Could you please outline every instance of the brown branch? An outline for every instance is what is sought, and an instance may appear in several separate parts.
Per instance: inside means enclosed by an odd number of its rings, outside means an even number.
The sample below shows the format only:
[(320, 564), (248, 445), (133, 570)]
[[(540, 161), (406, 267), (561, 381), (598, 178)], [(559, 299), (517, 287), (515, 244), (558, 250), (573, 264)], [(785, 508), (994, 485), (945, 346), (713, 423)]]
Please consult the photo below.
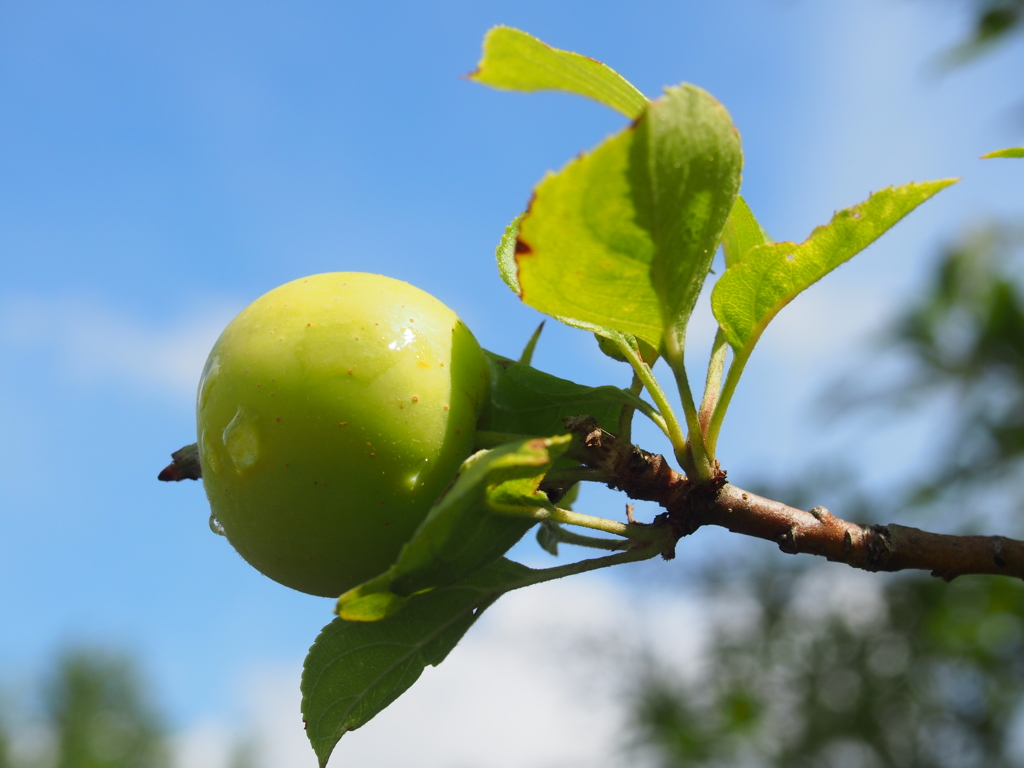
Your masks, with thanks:
[[(586, 465), (604, 472), (611, 478), (609, 485), (634, 499), (658, 502), (666, 511), (655, 522), (671, 527), (676, 540), (706, 525), (718, 525), (736, 533), (774, 541), (783, 552), (811, 554), (869, 571), (928, 570), (947, 581), (966, 574), (997, 574), (1024, 578), (1024, 542), (1000, 536), (960, 536), (932, 533), (899, 524), (865, 526), (841, 520), (821, 506), (806, 512), (754, 494), (725, 482), (725, 473), (716, 469), (716, 476), (710, 483), (695, 484), (673, 469), (661, 455), (651, 454), (635, 446), (620, 443), (615, 436), (600, 429), (590, 416), (566, 420), (567, 427), (582, 439), (571, 455)], [(670, 549), (662, 554), (667, 559), (675, 555)]]

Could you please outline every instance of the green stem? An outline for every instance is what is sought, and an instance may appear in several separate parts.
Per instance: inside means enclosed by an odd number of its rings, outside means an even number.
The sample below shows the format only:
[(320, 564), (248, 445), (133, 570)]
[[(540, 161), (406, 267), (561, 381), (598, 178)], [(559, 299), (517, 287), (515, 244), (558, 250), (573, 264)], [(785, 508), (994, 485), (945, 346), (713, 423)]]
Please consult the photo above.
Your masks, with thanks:
[(584, 514), (556, 507), (529, 507), (517, 505), (494, 505), (490, 508), (499, 513), (522, 517), (527, 517), (538, 521), (549, 520), (562, 524), (573, 525), (637, 540), (664, 540), (667, 530), (659, 526), (649, 525), (628, 524), (604, 518)]
[(650, 368), (635, 349), (622, 336), (614, 339), (617, 346), (631, 364), (636, 375), (647, 389), (665, 422), (664, 430), (678, 456), (686, 447), (686, 439), (679, 422), (664, 392), (655, 378)]
[[(728, 346), (723, 329), (719, 328), (716, 333), (709, 362), (704, 393), (699, 411), (699, 421), (706, 438), (708, 425), (720, 395), (725, 362), (728, 350)], [(715, 454), (711, 447), (707, 446), (709, 456), (713, 459)]]
[(554, 507), (550, 509), (544, 509), (543, 519), (549, 519), (555, 522), (593, 529), (631, 539), (649, 539), (662, 535), (660, 531), (651, 526), (644, 526), (630, 525), (625, 523)]
[(653, 558), (660, 553), (661, 547), (654, 542), (649, 542), (641, 546), (622, 552), (611, 555), (594, 558), (545, 569), (531, 569), (531, 573), (521, 582), (509, 588), (509, 591), (569, 576), (587, 572), (628, 562), (634, 562)]
[[(635, 410), (633, 406), (624, 405), (620, 414), (617, 434), (620, 440), (627, 444), (631, 443), (631, 433), (632, 421)], [(631, 384), (628, 391), (632, 394), (638, 397), (643, 387), (643, 383), (634, 371), (632, 378)], [(662, 426), (665, 422), (662, 418)]]
[[(676, 450), (677, 459), (698, 482), (706, 482), (712, 478), (711, 468), (697, 411), (685, 368), (683, 349), (683, 340), (673, 327), (666, 328), (664, 343), (664, 356), (675, 376), (689, 432), (688, 437), (688, 452)], [(686, 460), (692, 456), (692, 461)]]
[(477, 430), (475, 434), (473, 446), (475, 450), (494, 448), (512, 442), (535, 438), (540, 436), (514, 433), (494, 432), (481, 430)]
[[(671, 437), (666, 421), (655, 407), (645, 401), (641, 400), (635, 409), (638, 410), (655, 424), (671, 441)], [(631, 432), (631, 418), (629, 425), (625, 442), (629, 442), (629, 436)], [(622, 421), (620, 417), (620, 437), (621, 433)], [(633, 414), (631, 410), (630, 416)]]
[(707, 431), (707, 443), (712, 454), (716, 449), (717, 442), (725, 415), (750, 353), (749, 349), (741, 353), (735, 354), (731, 363), (717, 403), (710, 420)]
[(550, 525), (546, 526), (551, 535), (561, 543), (598, 549), (615, 551), (627, 549), (630, 545), (630, 539), (609, 539), (582, 535), (565, 529), (552, 521)]

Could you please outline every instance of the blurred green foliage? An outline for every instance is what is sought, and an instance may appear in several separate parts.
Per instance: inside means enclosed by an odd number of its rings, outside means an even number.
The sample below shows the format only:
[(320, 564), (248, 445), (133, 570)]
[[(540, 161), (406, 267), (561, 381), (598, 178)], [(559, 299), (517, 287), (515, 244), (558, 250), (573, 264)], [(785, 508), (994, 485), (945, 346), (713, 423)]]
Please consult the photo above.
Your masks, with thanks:
[(993, 482), (1008, 483), (1014, 491), (1024, 455), (1024, 295), (1021, 288), (1021, 267), (1024, 263), (1024, 230), (1007, 224), (991, 224), (970, 233), (946, 250), (937, 266), (932, 285), (921, 300), (897, 322), (889, 344), (905, 354), (912, 364), (912, 374), (894, 388), (886, 399), (911, 408), (932, 396), (952, 398), (957, 407), (947, 409), (950, 422), (947, 443), (936, 459), (929, 475), (913, 489), (913, 501), (926, 504), (944, 493), (973, 491), (983, 484), (991, 489)]
[[(58, 657), (41, 691), (41, 717), (24, 719), (15, 726), (10, 719), (0, 725), (0, 768), (165, 768), (170, 765), (170, 755), (162, 721), (151, 700), (151, 695), (128, 656), (92, 649), (77, 648), (66, 651)], [(45, 743), (30, 744), (18, 751), (12, 749), (14, 727), (29, 725), (42, 725)]]
[[(731, 614), (711, 611), (711, 635), (697, 675), (677, 674), (650, 660), (633, 689), (633, 748), (664, 768), (707, 766), (981, 767), (1024, 766), (1024, 583), (1007, 579), (966, 576), (949, 585), (923, 574), (865, 575), (801, 558), (780, 563), (782, 556), (747, 565), (726, 584), (715, 573), (706, 576), (708, 605), (747, 605)], [(947, 437), (935, 449), (929, 470), (878, 499), (869, 499), (841, 466), (830, 474), (807, 472), (800, 487), (770, 489), (768, 494), (806, 507), (826, 491), (835, 497), (838, 483), (852, 502), (836, 511), (851, 520), (905, 519), (911, 507), (920, 525), (965, 531), (979, 527), (1020, 536), (1024, 489), (1024, 232), (1016, 224), (992, 223), (965, 235), (942, 252), (929, 282), (891, 329), (879, 353), (895, 355), (901, 372), (883, 391), (865, 392), (863, 383), (841, 390), (838, 409), (863, 417), (867, 408), (885, 408), (893, 420), (919, 409), (941, 415)]]
[(994, 45), (1004, 42), (1015, 33), (1024, 29), (1024, 0), (968, 0), (971, 9), (972, 27), (965, 40), (951, 52), (950, 63), (957, 64), (976, 57), (989, 51)]
[[(871, 577), (856, 579), (857, 600), (848, 600), (850, 585), (834, 580), (819, 567), (812, 570), (778, 569), (757, 575), (756, 609), (747, 608), (745, 621), (718, 621), (697, 676), (672, 675), (652, 661), (637, 686), (634, 706), (635, 748), (655, 756), (655, 763), (665, 768), (692, 766), (868, 766), (904, 768), (984, 766), (994, 768), (1024, 764), (1010, 736), (1024, 691), (1024, 583), (998, 578), (965, 579), (949, 585), (933, 579)], [(735, 589), (722, 586), (710, 598), (735, 601)]]
[[(1024, 767), (1024, 583), (1007, 579), (968, 576), (949, 585), (922, 574), (852, 576), (831, 566), (796, 560), (780, 565), (778, 557), (747, 565), (727, 583), (713, 573), (706, 577), (709, 606), (736, 606), (732, 612), (712, 611), (710, 636), (696, 674), (682, 674), (653, 659), (641, 665), (632, 693), (632, 749), (662, 768), (745, 766), (880, 768)], [(867, 392), (861, 382), (829, 393), (833, 410), (865, 415), (865, 408), (888, 408), (892, 419), (922, 409), (941, 407), (947, 433), (926, 473), (883, 497), (871, 500), (842, 463), (806, 475), (798, 487), (769, 489), (767, 494), (807, 507), (823, 489), (847, 498), (842, 515), (872, 522), (912, 508), (925, 524), (938, 518), (962, 528), (998, 525), (1003, 532), (1021, 536), (1024, 493), (1024, 231), (1018, 222), (993, 222), (965, 234), (940, 254), (930, 283), (892, 327), (879, 352), (897, 355), (904, 376), (880, 391)], [(974, 27), (948, 58), (954, 64), (970, 60), (1024, 29), (1024, 0), (970, 0)], [(997, 499), (1002, 516), (992, 514), (980, 500)]]
[(44, 697), (47, 717), (55, 731), (57, 744), (56, 768), (159, 768), (168, 764), (168, 754), (163, 739), (163, 730), (133, 665), (125, 658), (94, 651), (76, 650), (64, 654), (59, 660), (52, 678), (46, 686)]

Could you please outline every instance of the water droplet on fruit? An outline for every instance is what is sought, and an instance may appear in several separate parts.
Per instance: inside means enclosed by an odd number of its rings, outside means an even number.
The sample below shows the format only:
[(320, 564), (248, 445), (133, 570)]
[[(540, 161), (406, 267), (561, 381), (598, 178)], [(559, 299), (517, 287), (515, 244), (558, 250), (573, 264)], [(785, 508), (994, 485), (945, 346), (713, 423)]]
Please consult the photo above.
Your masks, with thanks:
[(209, 468), (213, 470), (214, 474), (220, 475), (220, 463), (212, 444), (208, 437), (206, 430), (204, 429), (199, 441), (201, 456), (206, 462)]
[(223, 526), (213, 513), (211, 513), (208, 520), (209, 526), (212, 532), (221, 536), (226, 536)]
[(408, 478), (408, 485), (410, 489), (415, 489), (419, 477), (419, 473), (416, 473)]
[(205, 408), (207, 401), (220, 373), (219, 356), (210, 356), (204, 366), (199, 385), (199, 408), (200, 412)]
[(235, 415), (223, 431), (222, 439), (229, 456), (237, 469), (241, 472), (252, 467), (256, 462), (259, 456), (258, 415), (243, 405), (239, 405)]

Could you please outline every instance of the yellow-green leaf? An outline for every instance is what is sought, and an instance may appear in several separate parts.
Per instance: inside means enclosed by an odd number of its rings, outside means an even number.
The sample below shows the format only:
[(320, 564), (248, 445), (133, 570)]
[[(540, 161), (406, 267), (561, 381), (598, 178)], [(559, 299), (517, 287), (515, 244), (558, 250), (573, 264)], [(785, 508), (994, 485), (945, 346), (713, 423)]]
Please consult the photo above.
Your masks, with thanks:
[(1010, 148), (994, 151), (986, 154), (981, 157), (981, 159), (1003, 158), (1024, 158), (1024, 147), (1018, 147), (1016, 148)]
[(519, 214), (506, 228), (496, 250), (496, 257), (500, 275), (508, 287), (518, 295), (521, 289), (518, 280), (518, 270), (515, 258), (515, 249), (519, 231), (519, 227), (523, 214)]
[(742, 196), (737, 196), (732, 210), (723, 231), (722, 242), (726, 268), (730, 267), (739, 262), (745, 254), (755, 247), (772, 242), (759, 224)]
[(501, 559), (464, 580), (414, 598), (401, 614), (376, 622), (347, 621), (338, 617), (324, 628), (311, 648), (305, 661), (301, 683), (303, 718), (306, 724), (306, 733), (322, 767), (326, 765), (334, 748), (344, 734), (365, 724), (395, 700), (417, 680), (426, 666), (440, 664), (486, 608), (504, 593), (537, 581), (536, 572), (512, 561)]
[(619, 74), (601, 62), (579, 54), (555, 48), (520, 30), (499, 25), (488, 32), (483, 43), (483, 57), (470, 78), (484, 84), (499, 88), (522, 91), (557, 90), (589, 97), (618, 111), (630, 118), (635, 118), (643, 112), (647, 102), (643, 94)]
[(521, 296), (526, 303), (554, 317), (628, 333), (659, 349), (667, 326), (684, 328), (706, 276), (739, 187), (742, 158), (739, 136), (726, 110), (705, 91), (690, 85), (667, 89), (664, 97), (653, 102), (638, 122), (538, 184), (530, 208), (522, 217), (515, 252)]
[(385, 619), (403, 609), (409, 597), (457, 582), (501, 558), (537, 521), (530, 516), (532, 511), (552, 507), (547, 497), (538, 487), (544, 476), (571, 441), (570, 434), (546, 438), (527, 439), (475, 454), (464, 462), (455, 481), (433, 507), (387, 572), (348, 591), (339, 598), (336, 610), (341, 618), (352, 621), (376, 621)]
[(799, 244), (788, 242), (767, 244), (753, 248), (723, 274), (712, 292), (713, 311), (730, 344), (739, 356), (746, 357), (771, 319), (798, 294), (868, 246), (916, 207), (957, 180), (948, 179), (889, 188), (871, 195), (867, 201), (836, 213), (829, 224), (816, 228), (807, 240)]

